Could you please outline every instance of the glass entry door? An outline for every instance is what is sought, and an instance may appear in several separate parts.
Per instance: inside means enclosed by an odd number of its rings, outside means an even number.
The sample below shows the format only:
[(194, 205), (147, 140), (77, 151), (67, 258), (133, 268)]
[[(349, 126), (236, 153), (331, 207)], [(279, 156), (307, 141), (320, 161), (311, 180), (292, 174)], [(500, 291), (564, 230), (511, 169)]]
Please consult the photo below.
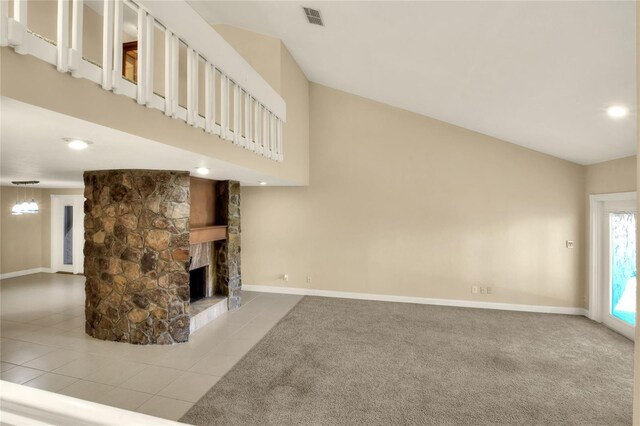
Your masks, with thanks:
[(637, 273), (636, 260), (636, 228), (637, 212), (635, 202), (605, 202), (603, 218), (606, 222), (603, 227), (604, 233), (603, 246), (605, 283), (603, 298), (603, 323), (621, 334), (633, 339), (636, 320), (636, 277)]

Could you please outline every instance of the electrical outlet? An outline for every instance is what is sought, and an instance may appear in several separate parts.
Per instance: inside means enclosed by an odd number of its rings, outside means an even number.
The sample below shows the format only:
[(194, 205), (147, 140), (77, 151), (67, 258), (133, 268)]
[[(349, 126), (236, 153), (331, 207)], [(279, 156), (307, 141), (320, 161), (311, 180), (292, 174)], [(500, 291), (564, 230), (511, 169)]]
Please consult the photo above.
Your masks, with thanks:
[(306, 279), (307, 284), (311, 284), (312, 283), (312, 279), (311, 276), (307, 276)]
[(475, 294), (479, 293), (479, 287), (477, 286), (472, 286), (471, 291), (471, 292)]
[(492, 294), (492, 288), (490, 287), (486, 287), (486, 294)]
[(573, 249), (574, 247), (574, 241), (570, 240), (566, 240), (566, 248), (569, 249)]
[(284, 274), (282, 277), (282, 278), (286, 283), (289, 279), (289, 278), (288, 274)]
[(482, 294), (486, 294), (487, 292), (486, 288), (484, 287), (480, 287), (480, 293)]

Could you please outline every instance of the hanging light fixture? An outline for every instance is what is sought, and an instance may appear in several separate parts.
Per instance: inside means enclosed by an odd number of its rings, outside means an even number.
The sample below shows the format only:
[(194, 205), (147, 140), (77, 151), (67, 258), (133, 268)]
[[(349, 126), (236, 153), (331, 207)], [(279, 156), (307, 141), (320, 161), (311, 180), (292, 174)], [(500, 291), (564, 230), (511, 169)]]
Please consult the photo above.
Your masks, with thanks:
[(32, 195), (31, 200), (28, 204), (28, 212), (34, 214), (39, 212), (39, 208), (38, 205), (35, 200), (34, 195), (34, 188), (32, 185)]
[[(16, 203), (12, 209), (12, 215), (34, 214), (39, 212), (39, 207), (35, 199), (33, 186), (32, 187), (32, 194), (31, 201), (27, 201), (27, 186), (29, 185), (35, 185), (39, 183), (39, 181), (12, 181), (12, 184), (16, 185), (17, 190), (17, 194)], [(19, 188), (20, 184), (25, 186), (24, 193), (24, 197), (20, 203)]]

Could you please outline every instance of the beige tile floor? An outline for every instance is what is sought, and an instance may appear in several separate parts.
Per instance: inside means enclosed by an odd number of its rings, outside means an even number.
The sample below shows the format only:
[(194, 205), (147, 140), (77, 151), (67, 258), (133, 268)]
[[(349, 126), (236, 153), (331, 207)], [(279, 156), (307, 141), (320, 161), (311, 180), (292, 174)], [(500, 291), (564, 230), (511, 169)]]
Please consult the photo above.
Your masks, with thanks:
[(169, 419), (177, 420), (207, 391), (300, 300), (300, 296), (243, 292), (243, 308), (233, 312), (228, 312), (192, 335), (188, 343), (169, 346), (140, 346), (96, 340), (84, 334), (84, 276), (42, 273), (0, 281), (0, 379), (100, 403)]

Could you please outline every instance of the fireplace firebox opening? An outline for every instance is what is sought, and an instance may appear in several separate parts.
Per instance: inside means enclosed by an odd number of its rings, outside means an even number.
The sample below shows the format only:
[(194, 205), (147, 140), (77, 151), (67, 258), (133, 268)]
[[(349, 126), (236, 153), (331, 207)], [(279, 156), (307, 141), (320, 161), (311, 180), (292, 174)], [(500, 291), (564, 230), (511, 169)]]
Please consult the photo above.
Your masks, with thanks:
[(199, 268), (194, 269), (189, 272), (190, 276), (189, 284), (190, 288), (190, 304), (196, 301), (206, 297), (207, 275), (208, 266), (204, 266)]

